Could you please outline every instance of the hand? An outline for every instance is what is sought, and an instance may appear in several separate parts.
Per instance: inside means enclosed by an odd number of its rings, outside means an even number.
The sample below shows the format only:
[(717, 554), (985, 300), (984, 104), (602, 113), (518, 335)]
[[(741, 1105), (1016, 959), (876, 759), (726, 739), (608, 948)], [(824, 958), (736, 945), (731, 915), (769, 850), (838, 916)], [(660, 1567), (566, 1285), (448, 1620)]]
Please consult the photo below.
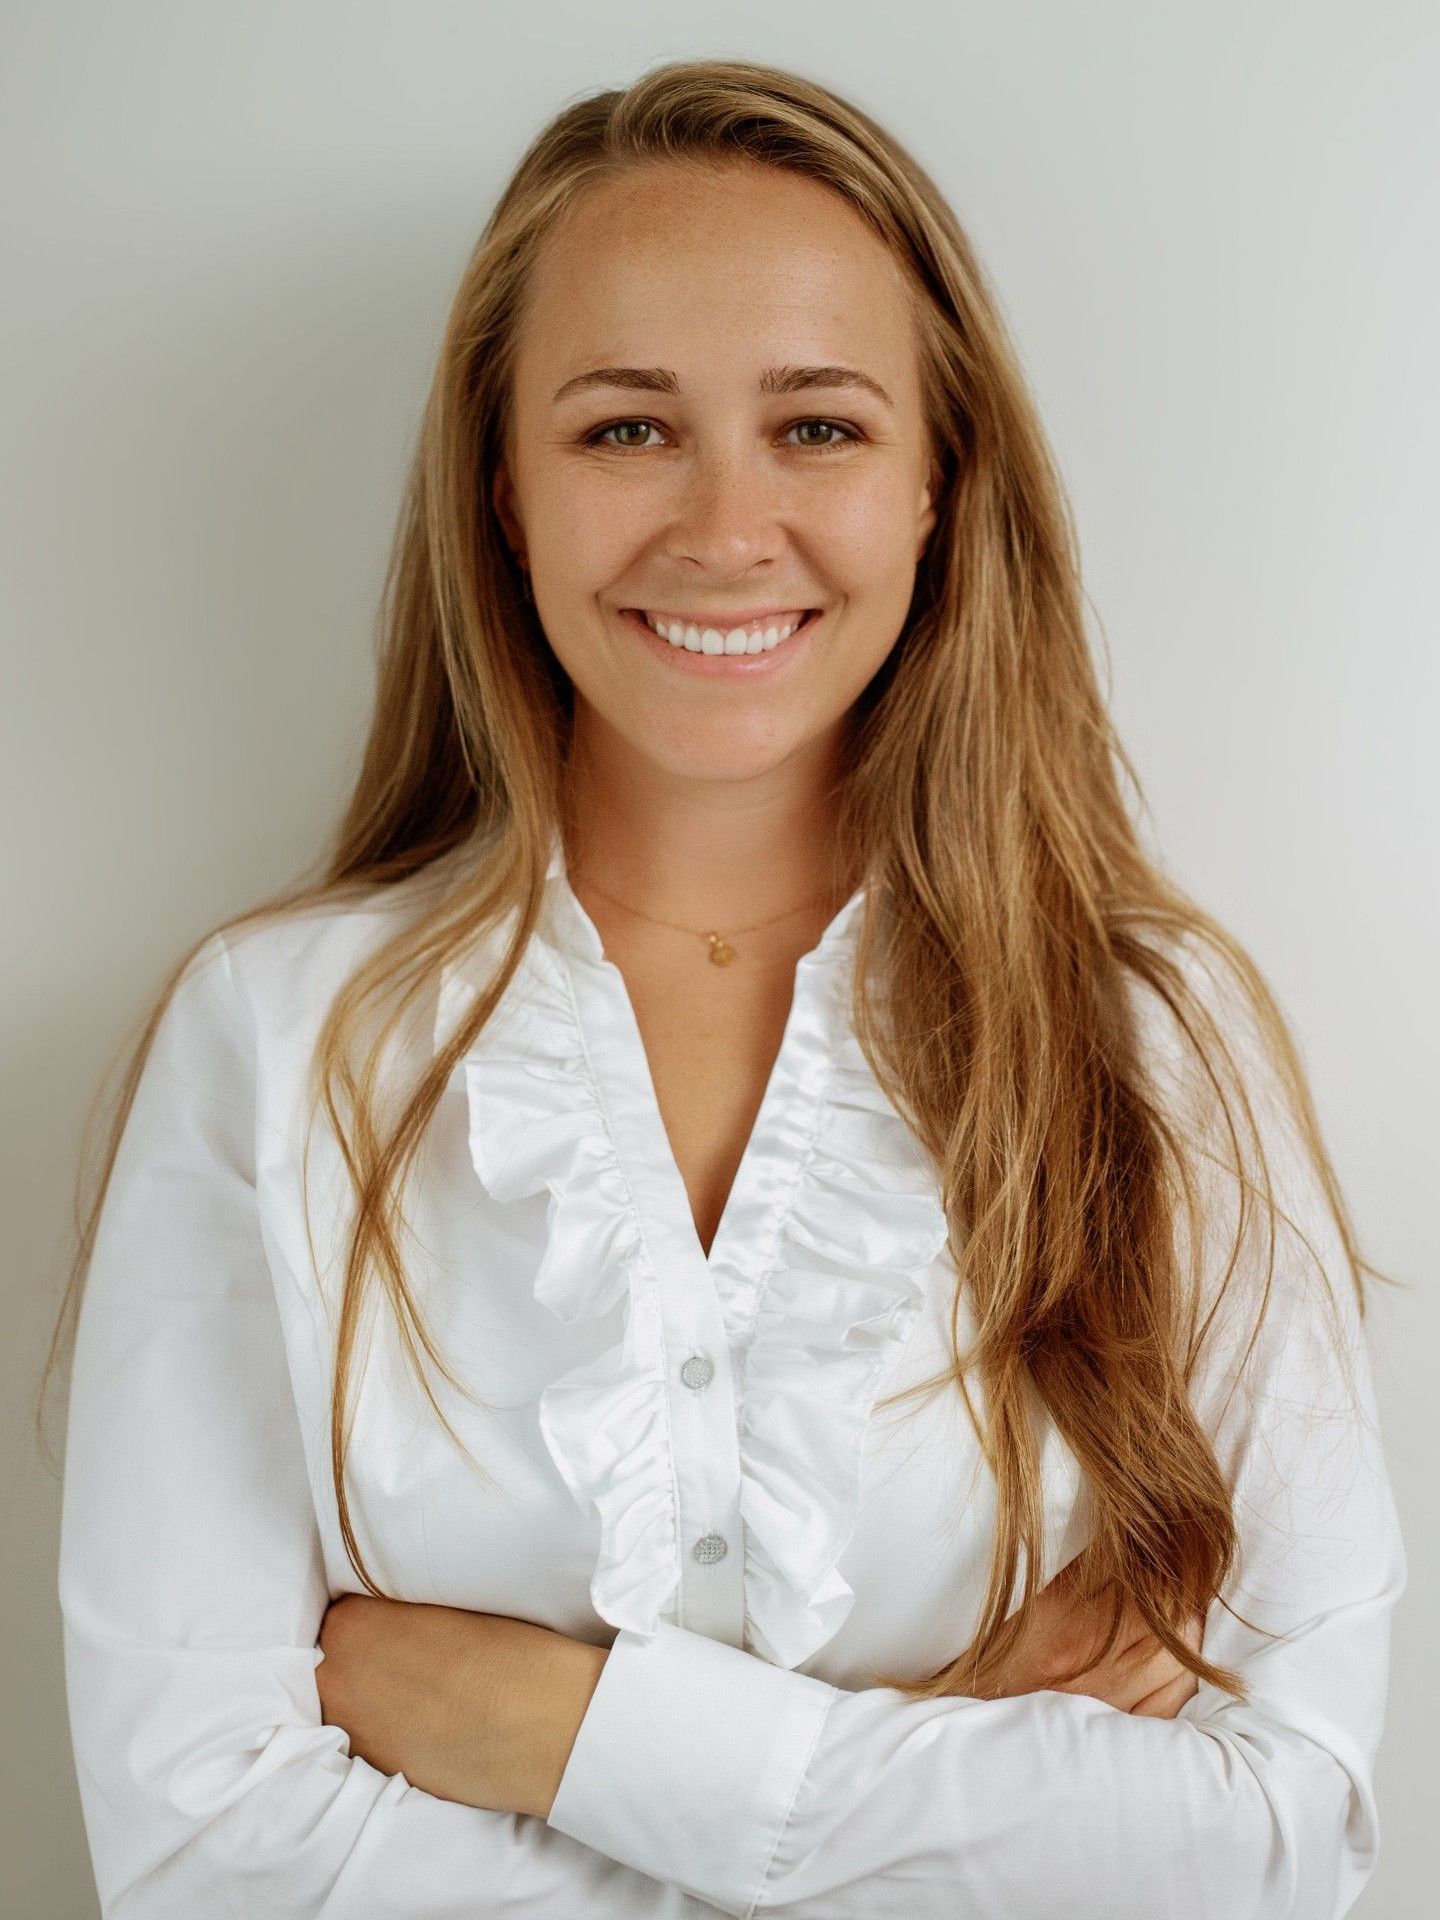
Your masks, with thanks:
[(436, 1605), (395, 1601), (366, 1594), (347, 1594), (332, 1602), (322, 1622), (318, 1643), (324, 1656), (315, 1672), (324, 1721), (349, 1733), (351, 1752), (386, 1774), (402, 1773), (410, 1783), (431, 1794), (484, 1809), (547, 1816), (582, 1718), (606, 1658), (606, 1651), (527, 1621)]
[[(1063, 1569), (1037, 1597), (1033, 1620), (1010, 1657), (999, 1693), (999, 1698), (1046, 1689), (1077, 1693), (1096, 1698), (1126, 1713), (1173, 1719), (1198, 1690), (1198, 1679), (1159, 1643), (1127, 1595), (1124, 1600), (1118, 1633), (1110, 1654), (1072, 1679), (1056, 1678), (1070, 1672), (1102, 1644), (1112, 1598), (1107, 1592), (1085, 1603), (1077, 1597), (1083, 1555)], [(1193, 1650), (1200, 1650), (1204, 1617), (1193, 1614), (1181, 1636)]]

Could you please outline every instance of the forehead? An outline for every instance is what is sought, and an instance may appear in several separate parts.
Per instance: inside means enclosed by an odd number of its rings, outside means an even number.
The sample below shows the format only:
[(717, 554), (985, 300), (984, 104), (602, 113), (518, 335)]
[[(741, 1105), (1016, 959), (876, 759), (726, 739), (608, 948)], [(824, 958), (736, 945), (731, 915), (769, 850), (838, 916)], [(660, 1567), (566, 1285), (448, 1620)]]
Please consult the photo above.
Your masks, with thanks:
[(588, 186), (543, 241), (530, 281), (516, 349), (520, 374), (557, 381), (595, 363), (662, 364), (699, 375), (720, 363), (856, 361), (890, 385), (912, 354), (909, 298), (903, 273), (890, 250), (840, 194), (807, 177), (753, 162), (706, 166), (654, 165)]

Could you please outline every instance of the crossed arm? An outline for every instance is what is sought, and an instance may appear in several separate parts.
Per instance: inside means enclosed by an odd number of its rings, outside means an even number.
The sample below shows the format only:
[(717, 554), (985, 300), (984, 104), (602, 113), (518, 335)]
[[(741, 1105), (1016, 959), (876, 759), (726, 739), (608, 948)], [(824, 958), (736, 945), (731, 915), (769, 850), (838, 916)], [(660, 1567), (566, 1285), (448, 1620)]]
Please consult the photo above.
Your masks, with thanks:
[[(433, 1795), (469, 1806), (548, 1819), (579, 1731), (610, 1651), (522, 1619), (350, 1593), (329, 1604), (318, 1639), (323, 1658), (315, 1678), (324, 1721), (347, 1731), (351, 1752), (386, 1774), (399, 1774)], [(1084, 1651), (1109, 1623), (1103, 1604), (1081, 1608), (1073, 1597), (1076, 1560), (1040, 1596), (1031, 1629), (1012, 1656), (998, 1693), (1008, 1696), (1059, 1686), (1145, 1717), (1173, 1718), (1198, 1691), (1198, 1682), (1149, 1633), (1134, 1607), (1125, 1606), (1112, 1654), (1091, 1666)], [(1184, 1637), (1198, 1650), (1204, 1621), (1197, 1614)]]
[(607, 1650), (526, 1621), (424, 1603), (409, 1604), (353, 1593), (330, 1604), (318, 1639), (324, 1657), (315, 1674), (324, 1721), (348, 1732), (351, 1750), (385, 1775), (403, 1774), (412, 1784), (435, 1796), (480, 1808), (547, 1818), (581, 1723), (607, 1658)]
[[(1389, 1617), (1406, 1572), (1358, 1327), (1346, 1319), (1362, 1400), (1352, 1419), (1326, 1325), (1294, 1249), (1247, 1388), (1217, 1438), (1245, 1541), (1234, 1592), (1254, 1634), (1217, 1607), (1205, 1624), (1206, 1656), (1244, 1670), (1252, 1699), (1236, 1704), (1205, 1686), (1166, 1724), (1055, 1690), (990, 1701), (911, 1702), (884, 1688), (850, 1692), (670, 1625), (599, 1649), (523, 1622), (330, 1594), (255, 1193), (254, 1041), (222, 948), (189, 973), (155, 1036), (101, 1217), (76, 1340), (62, 1514), (60, 1584), (72, 1744), (103, 1912), (134, 1920), (186, 1920), (222, 1907), (275, 1920), (457, 1920), (543, 1914), (669, 1920), (680, 1914), (782, 1912), (796, 1919), (1037, 1920), (1085, 1897), (1122, 1920), (1339, 1920), (1373, 1864), (1377, 1825), (1371, 1778), (1384, 1707)], [(1319, 1216), (1303, 1191), (1294, 1206), (1310, 1226)]]

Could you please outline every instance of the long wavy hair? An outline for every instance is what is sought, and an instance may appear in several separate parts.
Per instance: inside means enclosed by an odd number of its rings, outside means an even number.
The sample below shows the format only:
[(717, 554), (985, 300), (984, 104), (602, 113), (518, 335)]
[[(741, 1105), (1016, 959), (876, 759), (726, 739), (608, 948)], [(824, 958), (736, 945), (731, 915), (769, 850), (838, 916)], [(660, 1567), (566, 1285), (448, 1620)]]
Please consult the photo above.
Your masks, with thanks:
[[(504, 190), (459, 281), (423, 417), (380, 605), (377, 690), (362, 767), (320, 871), (221, 925), (221, 931), (439, 876), (449, 854), (480, 849), (462, 888), (441, 890), (346, 982), (327, 1013), (313, 1060), (311, 1126), (323, 1106), (354, 1184), (354, 1217), (337, 1317), (330, 1451), (341, 1532), (359, 1579), (379, 1594), (356, 1544), (344, 1480), (351, 1370), (367, 1289), (378, 1283), (435, 1416), (465, 1452), (429, 1387), (422, 1353), (462, 1395), (407, 1286), (398, 1233), (403, 1190), (446, 1082), (501, 998), (536, 927), (553, 833), (563, 818), (574, 692), (550, 649), (492, 505), (490, 480), (507, 447), (517, 328), (534, 262), (557, 220), (594, 181), (653, 165), (781, 167), (827, 185), (861, 215), (902, 266), (914, 308), (938, 513), (896, 645), (853, 709), (838, 828), (852, 871), (866, 878), (851, 1017), (873, 1069), (933, 1159), (959, 1279), (951, 1309), (949, 1366), (894, 1400), (959, 1390), (998, 1487), (989, 1589), (971, 1643), (927, 1680), (876, 1676), (917, 1698), (992, 1692), (1040, 1592), (1044, 1519), (1035, 1395), (1081, 1467), (1093, 1517), (1082, 1592), (1111, 1600), (1108, 1652), (1126, 1595), (1170, 1653), (1197, 1677), (1245, 1699), (1241, 1676), (1192, 1650), (1183, 1626), (1218, 1597), (1239, 1551), (1230, 1494), (1190, 1390), (1206, 1327), (1235, 1274), (1259, 1272), (1256, 1329), (1269, 1294), (1279, 1207), (1236, 1039), (1192, 963), (1203, 952), (1260, 1042), (1330, 1210), (1362, 1316), (1370, 1267), (1359, 1254), (1292, 1040), (1268, 986), (1235, 939), (1173, 885), (1143, 851), (1127, 793), (1143, 808), (1138, 781), (1108, 719), (1086, 639), (1075, 527), (1032, 400), (970, 241), (933, 181), (882, 127), (843, 97), (797, 74), (745, 61), (677, 61), (565, 107), (531, 144)], [(514, 909), (516, 926), (494, 979), (385, 1129), (377, 1125), (376, 1084), (387, 1039), (445, 962)], [(37, 1403), (72, 1343), (100, 1210), (137, 1083), (163, 1010), (207, 933), (176, 964), (138, 1035), (88, 1210), (77, 1201), (78, 1243)], [(1135, 990), (1165, 1010), (1206, 1119), (1183, 1125), (1149, 1069)], [(1228, 1253), (1211, 1263), (1203, 1164), (1229, 1172), (1238, 1201)], [(389, 1010), (369, 1051), (352, 1058), (367, 1010)], [(962, 1288), (976, 1329), (968, 1349), (958, 1339)], [(1258, 1221), (1264, 1262), (1241, 1262)], [(883, 1007), (867, 991), (874, 970), (887, 986)]]

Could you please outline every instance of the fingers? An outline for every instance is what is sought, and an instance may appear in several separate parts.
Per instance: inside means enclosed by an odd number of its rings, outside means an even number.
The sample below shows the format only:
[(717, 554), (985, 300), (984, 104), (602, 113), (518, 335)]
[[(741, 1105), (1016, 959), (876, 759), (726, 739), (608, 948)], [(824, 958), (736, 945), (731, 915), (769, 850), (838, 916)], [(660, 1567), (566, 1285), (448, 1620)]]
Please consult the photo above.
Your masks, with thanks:
[[(1043, 1689), (1092, 1695), (1126, 1712), (1138, 1711), (1154, 1717), (1173, 1717), (1198, 1688), (1198, 1681), (1154, 1636), (1131, 1597), (1122, 1596), (1113, 1643), (1104, 1655), (1100, 1654), (1115, 1608), (1114, 1588), (1107, 1588), (1082, 1603), (1065, 1590), (1076, 1585), (1077, 1562), (1071, 1562), (1038, 1597), (1029, 1628), (1010, 1658), (996, 1697), (1006, 1697)], [(1196, 1653), (1201, 1647), (1205, 1617), (1197, 1612), (1187, 1621), (1180, 1638)]]
[(1198, 1678), (1186, 1670), (1165, 1685), (1156, 1689), (1129, 1710), (1132, 1714), (1172, 1719), (1177, 1716), (1182, 1707), (1198, 1693)]
[[(1138, 1667), (1134, 1676), (1127, 1676), (1127, 1683), (1147, 1688), (1127, 1711), (1147, 1717), (1174, 1718), (1185, 1704), (1197, 1694), (1199, 1686), (1198, 1677), (1178, 1663), (1165, 1649), (1156, 1643), (1153, 1656)], [(1182, 1631), (1181, 1638), (1197, 1654), (1201, 1649), (1204, 1627), (1203, 1615), (1191, 1615)]]
[[(1104, 1699), (1124, 1711), (1134, 1711), (1139, 1703), (1176, 1685), (1194, 1683), (1195, 1677), (1159, 1639), (1143, 1626), (1137, 1637), (1127, 1641), (1125, 1625), (1110, 1652), (1097, 1659), (1099, 1640), (1094, 1641), (1088, 1656), (1077, 1653), (1078, 1642), (1049, 1648), (1044, 1672), (1037, 1684), (1053, 1690), (1085, 1694)], [(1196, 1615), (1182, 1629), (1180, 1639), (1194, 1651), (1200, 1651), (1204, 1622)], [(1084, 1660), (1083, 1671), (1074, 1671)]]

